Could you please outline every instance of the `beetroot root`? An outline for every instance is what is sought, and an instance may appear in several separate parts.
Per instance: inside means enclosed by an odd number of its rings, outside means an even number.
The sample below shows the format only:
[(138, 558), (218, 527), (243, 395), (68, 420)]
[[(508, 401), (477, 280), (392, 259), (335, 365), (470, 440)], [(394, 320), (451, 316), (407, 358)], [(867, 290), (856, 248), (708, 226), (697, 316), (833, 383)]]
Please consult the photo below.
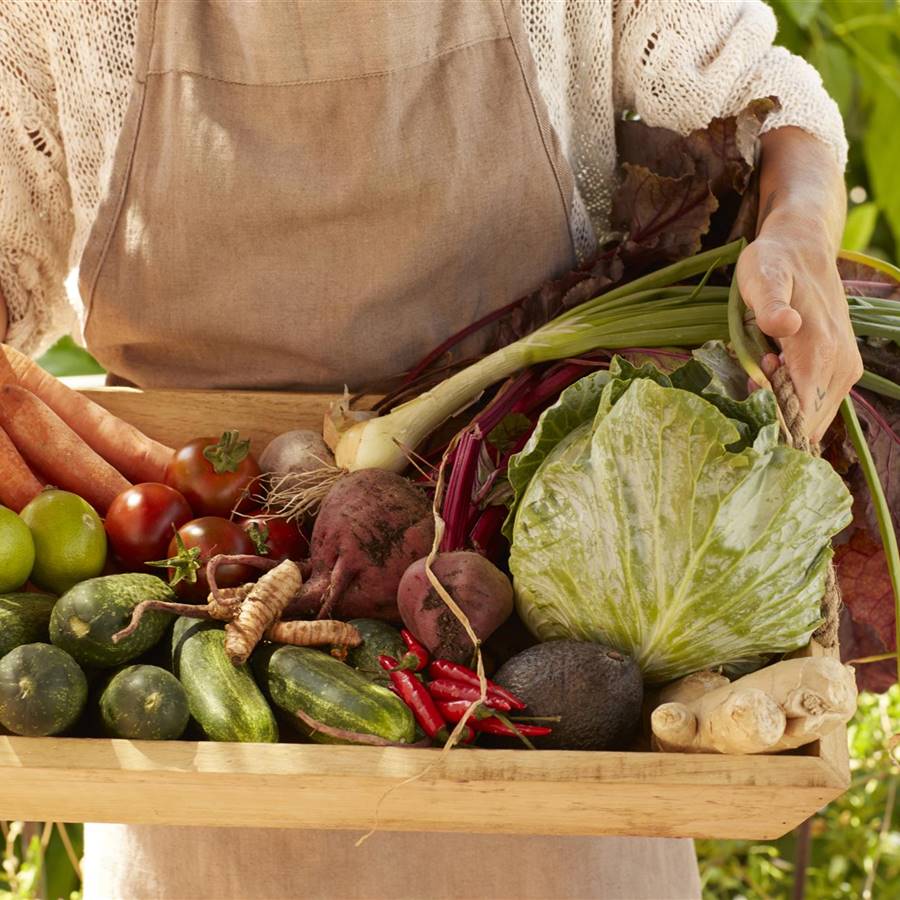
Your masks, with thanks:
[[(484, 642), (513, 612), (513, 587), (508, 577), (484, 557), (472, 551), (455, 551), (436, 555), (432, 565), (433, 573), (467, 617), (478, 639)], [(406, 627), (425, 645), (434, 656), (462, 663), (470, 662), (475, 649), (469, 636), (461, 623), (432, 586), (428, 578), (424, 558), (416, 561), (405, 572), (400, 582), (397, 599), (400, 614)]]
[(434, 526), (431, 504), (424, 492), (402, 476), (379, 469), (364, 469), (344, 476), (331, 488), (322, 503), (313, 528), (310, 545), (311, 573), (298, 595), (285, 612), (286, 619), (315, 614), (319, 618), (372, 618), (398, 622), (397, 591), (401, 576), (411, 563), (429, 552), (434, 538)]

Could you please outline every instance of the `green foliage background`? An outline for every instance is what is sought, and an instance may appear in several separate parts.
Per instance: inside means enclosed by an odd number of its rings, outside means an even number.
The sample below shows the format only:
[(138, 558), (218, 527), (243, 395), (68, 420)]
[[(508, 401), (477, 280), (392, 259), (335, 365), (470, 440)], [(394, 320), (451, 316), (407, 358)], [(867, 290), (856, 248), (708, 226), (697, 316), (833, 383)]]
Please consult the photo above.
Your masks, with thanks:
[[(896, 686), (884, 696), (862, 696), (859, 713), (849, 732), (853, 781), (849, 791), (811, 820), (812, 845), (803, 893), (795, 889), (796, 834), (775, 842), (703, 841), (697, 843), (705, 900), (779, 900), (804, 896), (812, 900), (900, 897), (900, 803), (896, 800), (900, 767), (889, 749), (890, 737), (900, 729), (900, 689)], [(900, 243), (900, 2), (896, 0), (769, 0), (779, 18), (779, 42), (815, 65), (843, 115), (851, 148), (846, 178), (851, 204), (843, 245), (897, 260)], [(65, 837), (59, 829), (3, 822), (3, 851), (0, 898), (76, 897), (80, 882), (69, 857), (81, 855), (81, 826), (67, 826)], [(93, 374), (100, 371), (94, 360), (65, 338), (44, 357), (43, 365), (56, 375)]]

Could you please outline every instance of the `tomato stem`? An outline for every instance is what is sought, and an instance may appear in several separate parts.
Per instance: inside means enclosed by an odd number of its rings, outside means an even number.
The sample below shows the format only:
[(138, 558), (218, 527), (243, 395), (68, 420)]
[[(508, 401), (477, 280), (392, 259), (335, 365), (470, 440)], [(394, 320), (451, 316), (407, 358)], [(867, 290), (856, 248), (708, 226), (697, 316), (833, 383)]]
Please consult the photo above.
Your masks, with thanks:
[(212, 464), (216, 474), (231, 473), (235, 472), (240, 464), (248, 456), (250, 449), (250, 440), (241, 440), (237, 430), (228, 430), (223, 433), (218, 443), (208, 446), (202, 451), (204, 458)]

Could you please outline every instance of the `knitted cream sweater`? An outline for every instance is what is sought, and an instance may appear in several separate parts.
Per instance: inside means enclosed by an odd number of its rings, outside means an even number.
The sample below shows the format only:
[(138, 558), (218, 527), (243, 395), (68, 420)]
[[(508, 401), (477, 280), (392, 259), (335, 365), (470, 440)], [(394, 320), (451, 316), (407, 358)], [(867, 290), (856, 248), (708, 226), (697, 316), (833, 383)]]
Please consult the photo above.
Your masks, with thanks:
[[(637, 112), (646, 122), (685, 132), (705, 124), (711, 117), (736, 111), (752, 98), (773, 94), (781, 98), (783, 110), (767, 122), (767, 128), (796, 124), (829, 143), (843, 166), (847, 150), (840, 116), (813, 67), (772, 44), (777, 26), (771, 10), (760, 0), (522, 0), (524, 18), (539, 76), (539, 86), (579, 187), (572, 216), (575, 244), (584, 255), (605, 232), (615, 165), (615, 116), (625, 109)], [(64, 331), (79, 332), (80, 304), (67, 296), (64, 281), (72, 268), (77, 266), (108, 179), (111, 162), (130, 93), (137, 12), (135, 0), (1, 0), (0, 5), (0, 288), (9, 308), (9, 343), (36, 355)]]

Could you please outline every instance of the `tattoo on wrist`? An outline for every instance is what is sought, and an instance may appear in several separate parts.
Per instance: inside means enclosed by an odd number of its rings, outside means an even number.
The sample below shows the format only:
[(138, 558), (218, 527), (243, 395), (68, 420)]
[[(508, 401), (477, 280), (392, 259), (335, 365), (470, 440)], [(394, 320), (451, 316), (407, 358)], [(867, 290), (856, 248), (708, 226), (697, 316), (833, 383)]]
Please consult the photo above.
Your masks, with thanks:
[(824, 403), (824, 401), (827, 396), (827, 392), (823, 390), (820, 386), (816, 386), (816, 398), (814, 406), (815, 411), (818, 412), (820, 411)]

